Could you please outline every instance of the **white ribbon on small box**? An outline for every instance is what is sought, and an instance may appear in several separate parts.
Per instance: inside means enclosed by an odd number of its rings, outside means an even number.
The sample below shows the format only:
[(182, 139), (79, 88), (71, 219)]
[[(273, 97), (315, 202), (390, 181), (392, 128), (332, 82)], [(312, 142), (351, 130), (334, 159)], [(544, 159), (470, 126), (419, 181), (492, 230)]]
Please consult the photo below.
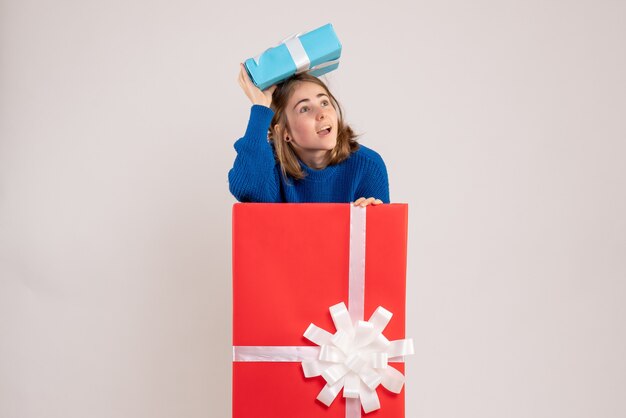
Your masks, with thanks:
[(379, 385), (394, 393), (400, 393), (405, 381), (403, 374), (388, 363), (395, 362), (403, 362), (403, 356), (414, 354), (413, 339), (389, 341), (382, 333), (392, 316), (391, 312), (379, 306), (368, 321), (363, 321), (365, 280), (365, 254), (366, 208), (351, 205), (350, 220), (349, 306), (349, 311), (343, 302), (329, 308), (336, 330), (335, 335), (312, 324), (305, 331), (304, 336), (319, 346), (289, 346), (285, 347), (273, 346), (233, 346), (233, 361), (301, 362), (305, 377), (322, 376), (327, 383), (316, 398), (329, 407), (341, 390), (346, 401), (346, 418), (360, 418), (362, 405), (365, 414), (381, 408), (376, 390)]

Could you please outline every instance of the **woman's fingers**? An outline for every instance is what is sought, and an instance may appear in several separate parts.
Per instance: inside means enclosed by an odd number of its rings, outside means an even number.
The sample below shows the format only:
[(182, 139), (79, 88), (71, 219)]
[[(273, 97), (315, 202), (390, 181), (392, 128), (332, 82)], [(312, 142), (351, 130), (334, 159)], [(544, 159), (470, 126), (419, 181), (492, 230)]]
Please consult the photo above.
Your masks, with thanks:
[(370, 204), (376, 205), (384, 203), (382, 201), (382, 200), (372, 197), (368, 198), (362, 197), (358, 199), (354, 202), (354, 206), (359, 206), (364, 207)]
[(243, 72), (244, 72), (243, 64), (240, 64), (240, 70), (238, 75), (238, 79), (240, 83), (244, 80)]
[(242, 64), (240, 66), (240, 71), (238, 77), (238, 82), (241, 88), (244, 89), (245, 89), (245, 81), (243, 73), (245, 71)]
[(262, 92), (251, 80), (245, 68), (243, 63), (240, 63), (240, 71), (238, 79), (239, 84), (243, 91), (253, 104), (264, 105), (262, 106), (270, 107), (272, 99), (272, 94), (277, 87), (275, 84)]
[(371, 197), (365, 200), (365, 201), (361, 203), (361, 206), (364, 207), (368, 205), (369, 205), (374, 202), (375, 198)]
[(247, 84), (252, 84), (252, 81), (251, 81), (243, 63), (241, 63), (240, 66), (241, 70), (240, 73), (243, 81)]
[(249, 90), (251, 87), (252, 83), (243, 64), (240, 64), (240, 71), (238, 79), (240, 86), (244, 89)]

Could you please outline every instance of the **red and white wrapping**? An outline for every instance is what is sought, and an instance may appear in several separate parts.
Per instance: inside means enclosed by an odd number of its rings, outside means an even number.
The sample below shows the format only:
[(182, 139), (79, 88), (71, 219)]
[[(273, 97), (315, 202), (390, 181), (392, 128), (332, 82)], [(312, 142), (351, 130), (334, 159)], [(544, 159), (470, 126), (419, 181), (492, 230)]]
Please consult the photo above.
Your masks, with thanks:
[[(234, 207), (233, 230), (234, 316), (233, 349), (233, 417), (255, 416), (292, 417), (295, 410), (301, 417), (328, 416), (359, 418), (362, 411), (381, 417), (404, 417), (403, 383), (403, 356), (413, 353), (413, 340), (401, 338), (391, 341), (383, 333), (389, 324), (389, 335), (404, 337), (404, 315), (406, 248), (406, 205), (396, 204), (365, 208), (339, 204), (238, 204)], [(349, 301), (349, 310), (342, 301), (331, 305), (330, 310), (334, 334), (310, 322), (298, 344), (280, 344), (296, 340), (294, 325), (305, 319), (305, 315), (328, 328), (328, 318), (320, 316), (320, 305), (334, 297)], [(367, 322), (363, 315), (378, 297), (383, 303), (390, 302), (393, 309), (398, 309), (400, 327), (393, 327), (392, 312), (378, 305)], [(282, 259), (273, 250), (284, 249), (290, 257)], [(301, 363), (300, 377), (294, 374), (293, 364)], [(268, 317), (281, 318), (274, 326), (264, 320)], [(257, 345), (239, 344), (253, 339), (260, 341)], [(342, 389), (343, 393), (341, 405), (334, 405)], [(314, 396), (307, 398), (312, 389), (320, 391)], [(320, 380), (324, 383), (323, 387), (310, 383)], [(268, 314), (264, 309), (274, 310), (276, 315)], [(389, 392), (376, 390), (381, 385)], [(277, 344), (267, 344), (273, 338)], [(382, 409), (379, 394), (384, 402)], [(306, 345), (310, 341), (317, 346)]]

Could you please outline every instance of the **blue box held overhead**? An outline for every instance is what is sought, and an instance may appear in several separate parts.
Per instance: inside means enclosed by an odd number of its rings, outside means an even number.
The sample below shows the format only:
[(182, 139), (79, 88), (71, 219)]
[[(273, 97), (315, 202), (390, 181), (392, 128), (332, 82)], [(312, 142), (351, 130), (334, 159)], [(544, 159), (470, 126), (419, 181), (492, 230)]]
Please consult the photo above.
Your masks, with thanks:
[(268, 49), (259, 56), (247, 59), (244, 64), (253, 83), (262, 90), (282, 81), (297, 73), (306, 72), (318, 77), (333, 70), (338, 67), (342, 47), (331, 24), (327, 24), (321, 27), (306, 33), (288, 38), (276, 46)]

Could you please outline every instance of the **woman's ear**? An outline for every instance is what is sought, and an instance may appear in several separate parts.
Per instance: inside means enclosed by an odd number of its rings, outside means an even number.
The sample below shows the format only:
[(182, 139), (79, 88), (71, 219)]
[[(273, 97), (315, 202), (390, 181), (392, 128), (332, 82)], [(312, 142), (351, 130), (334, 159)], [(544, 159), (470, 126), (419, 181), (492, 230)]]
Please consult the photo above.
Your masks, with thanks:
[(274, 127), (275, 132), (277, 132), (279, 137), (283, 137), (281, 138), (286, 142), (290, 142), (291, 140), (291, 138), (287, 130), (282, 128), (279, 124), (276, 124)]

